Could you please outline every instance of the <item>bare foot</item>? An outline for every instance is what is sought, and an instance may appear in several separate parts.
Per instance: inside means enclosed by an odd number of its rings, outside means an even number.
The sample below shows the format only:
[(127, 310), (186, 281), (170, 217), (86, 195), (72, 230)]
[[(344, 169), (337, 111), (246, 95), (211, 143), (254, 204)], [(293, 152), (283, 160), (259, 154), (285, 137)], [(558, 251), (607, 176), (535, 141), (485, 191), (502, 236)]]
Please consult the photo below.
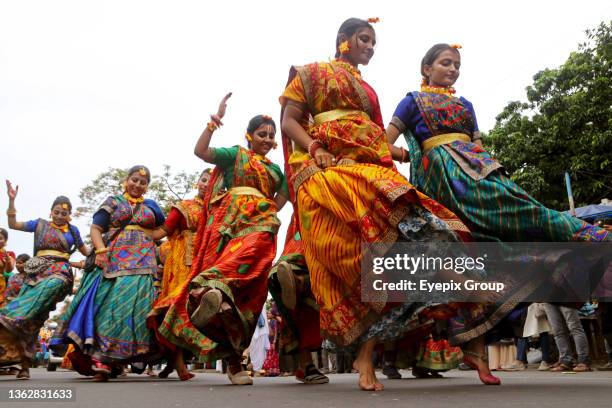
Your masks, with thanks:
[(361, 390), (368, 391), (380, 391), (384, 390), (384, 385), (378, 381), (377, 377), (376, 377), (374, 368), (371, 362), (359, 360), (355, 360), (353, 364), (353, 368), (359, 372), (359, 386)]

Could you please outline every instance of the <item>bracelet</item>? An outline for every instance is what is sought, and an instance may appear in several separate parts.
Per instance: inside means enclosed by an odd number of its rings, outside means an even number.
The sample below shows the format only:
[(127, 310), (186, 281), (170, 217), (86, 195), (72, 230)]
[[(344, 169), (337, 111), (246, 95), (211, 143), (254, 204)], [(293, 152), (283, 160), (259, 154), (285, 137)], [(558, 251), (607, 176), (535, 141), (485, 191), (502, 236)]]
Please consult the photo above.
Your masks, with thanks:
[(7, 216), (13, 216), (17, 214), (17, 210), (7, 210), (6, 212)]
[(406, 151), (402, 146), (401, 148), (402, 155), (401, 160), (401, 162), (405, 163), (406, 161)]
[(324, 144), (317, 140), (312, 140), (308, 146), (307, 149), (310, 156), (314, 158), (314, 153), (315, 153), (317, 149), (326, 147), (324, 145)]
[(213, 121), (210, 121), (207, 125), (208, 130), (211, 132), (213, 132), (218, 129), (218, 125)]
[(96, 255), (105, 253), (109, 252), (109, 248), (108, 247), (104, 247), (104, 248), (94, 250)]

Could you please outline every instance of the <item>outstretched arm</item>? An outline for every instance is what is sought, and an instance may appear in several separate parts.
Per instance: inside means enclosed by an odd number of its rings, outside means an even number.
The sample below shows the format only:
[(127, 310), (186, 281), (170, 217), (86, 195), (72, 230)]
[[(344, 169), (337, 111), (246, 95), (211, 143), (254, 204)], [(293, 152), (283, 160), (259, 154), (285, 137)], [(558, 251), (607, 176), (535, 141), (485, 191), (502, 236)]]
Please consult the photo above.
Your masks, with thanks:
[(15, 200), (18, 193), (19, 186), (13, 187), (10, 181), (6, 179), (7, 193), (9, 201), (9, 206), (7, 210), (8, 225), (10, 229), (25, 231), (25, 223), (17, 221), (16, 216)]
[(213, 159), (213, 154), (209, 146), (213, 132), (219, 127), (223, 125), (221, 120), (224, 117), (227, 105), (227, 101), (232, 95), (231, 91), (230, 93), (226, 94), (220, 103), (217, 113), (211, 116), (211, 121), (204, 130), (198, 140), (194, 149), (194, 154), (198, 157), (211, 164)]

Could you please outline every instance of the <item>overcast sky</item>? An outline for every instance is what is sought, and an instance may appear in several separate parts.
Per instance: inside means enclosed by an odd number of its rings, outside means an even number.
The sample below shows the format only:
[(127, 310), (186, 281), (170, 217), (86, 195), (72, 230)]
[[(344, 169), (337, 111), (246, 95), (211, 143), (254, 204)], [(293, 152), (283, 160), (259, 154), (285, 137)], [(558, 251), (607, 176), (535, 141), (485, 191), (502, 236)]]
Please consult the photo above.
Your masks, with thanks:
[[(279, 117), (278, 96), (282, 93), (290, 66), (328, 59), (333, 55), (337, 27), (348, 17), (379, 17), (376, 53), (369, 66), (362, 68), (364, 77), (378, 93), (386, 123), (397, 104), (408, 91), (417, 89), (420, 81), (419, 62), (426, 50), (437, 41), (463, 44), (461, 77), (456, 85), (457, 92), (473, 102), (481, 129), (488, 131), (507, 102), (525, 98), (525, 88), (538, 70), (560, 65), (585, 37), (584, 30), (612, 17), (611, 1), (432, 1), (229, 1), (221, 2), (187, 1), (23, 1), (0, 2), (0, 138), (2, 149), (0, 176), (20, 185), (17, 207), (19, 221), (48, 216), (51, 202), (59, 194), (68, 195), (77, 207), (79, 190), (106, 168), (145, 164), (157, 173), (164, 162), (179, 170), (196, 171), (205, 165), (192, 154), (195, 141), (225, 92), (232, 91), (224, 127), (214, 134), (213, 146), (244, 144), (244, 131), (249, 118), (259, 113)], [(33, 235), (11, 230), (8, 248), (18, 252), (31, 252)], [(6, 227), (7, 196), (2, 184), (0, 226)], [(281, 165), (282, 151), (274, 151), (270, 157)], [(75, 220), (85, 236), (88, 220)], [(287, 205), (280, 218), (288, 220), (291, 208)], [(279, 242), (279, 252), (284, 238), (285, 222)]]

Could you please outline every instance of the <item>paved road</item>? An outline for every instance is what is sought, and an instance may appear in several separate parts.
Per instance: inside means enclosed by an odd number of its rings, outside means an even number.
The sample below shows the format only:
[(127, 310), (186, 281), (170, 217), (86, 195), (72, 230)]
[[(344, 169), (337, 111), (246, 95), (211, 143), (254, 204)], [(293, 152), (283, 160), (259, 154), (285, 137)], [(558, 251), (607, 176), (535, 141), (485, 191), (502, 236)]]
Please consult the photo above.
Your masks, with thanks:
[(296, 382), (292, 377), (276, 378), (256, 378), (254, 386), (230, 386), (225, 375), (213, 373), (198, 373), (194, 380), (181, 383), (176, 377), (165, 380), (136, 375), (106, 383), (96, 383), (73, 372), (59, 370), (53, 374), (40, 369), (33, 369), (31, 381), (17, 381), (8, 376), (0, 376), (0, 392), (6, 393), (8, 387), (72, 387), (76, 392), (76, 402), (52, 403), (45, 402), (31, 403), (0, 402), (0, 407), (79, 407), (108, 408), (196, 407), (200, 408), (219, 407), (227, 408), (236, 407), (250, 408), (289, 407), (301, 408), (310, 407), (334, 408), (351, 407), (436, 407), (469, 408), (492, 407), (564, 407), (585, 408), (612, 407), (612, 372), (598, 372), (574, 374), (543, 373), (531, 370), (525, 372), (501, 373), (503, 386), (485, 386), (480, 384), (474, 372), (453, 371), (446, 374), (447, 379), (417, 380), (404, 371), (405, 380), (383, 380), (386, 390), (379, 393), (359, 391), (356, 387), (357, 374), (331, 375), (331, 383), (327, 385), (307, 386)]

